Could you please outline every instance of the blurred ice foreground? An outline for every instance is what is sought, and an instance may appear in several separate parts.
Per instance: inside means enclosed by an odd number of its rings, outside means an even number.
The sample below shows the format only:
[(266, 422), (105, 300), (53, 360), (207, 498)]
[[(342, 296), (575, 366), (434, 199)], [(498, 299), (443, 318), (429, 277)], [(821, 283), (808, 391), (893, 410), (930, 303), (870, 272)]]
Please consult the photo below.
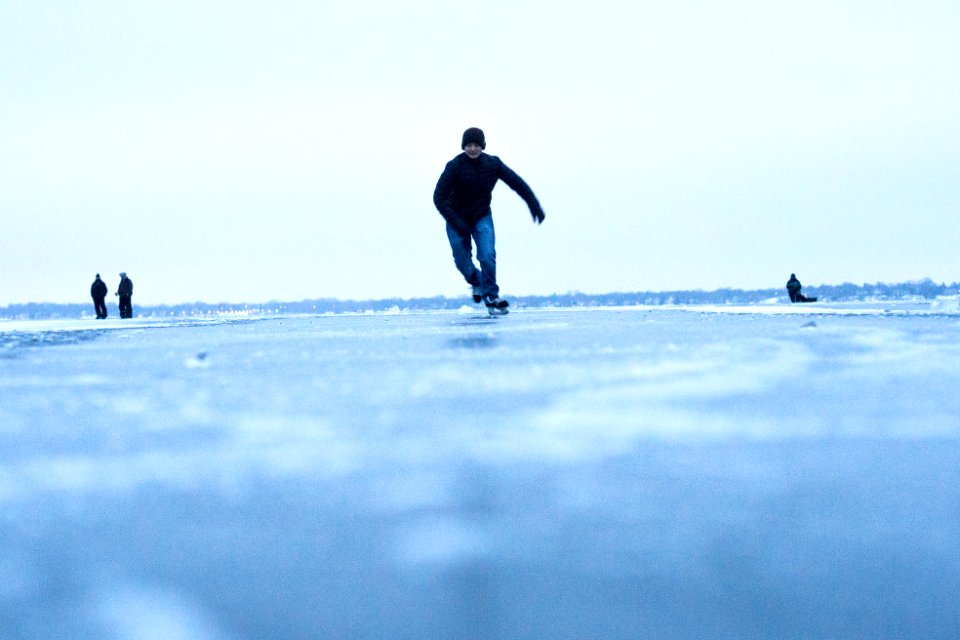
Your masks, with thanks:
[(958, 638), (960, 631), (960, 319), (955, 313), (816, 308), (778, 312), (652, 309), (519, 311), (497, 321), (472, 313), (307, 317), (221, 322), (8, 323), (0, 327), (0, 633), (5, 639), (520, 638)]

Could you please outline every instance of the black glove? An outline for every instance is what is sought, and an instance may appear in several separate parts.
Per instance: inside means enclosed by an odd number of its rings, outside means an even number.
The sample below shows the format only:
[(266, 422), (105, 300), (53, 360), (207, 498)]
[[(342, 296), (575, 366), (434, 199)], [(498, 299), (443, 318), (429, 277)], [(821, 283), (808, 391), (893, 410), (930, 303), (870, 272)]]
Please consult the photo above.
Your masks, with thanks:
[(545, 214), (544, 214), (543, 210), (539, 208), (535, 210), (531, 210), (531, 216), (536, 224), (541, 224), (545, 218)]

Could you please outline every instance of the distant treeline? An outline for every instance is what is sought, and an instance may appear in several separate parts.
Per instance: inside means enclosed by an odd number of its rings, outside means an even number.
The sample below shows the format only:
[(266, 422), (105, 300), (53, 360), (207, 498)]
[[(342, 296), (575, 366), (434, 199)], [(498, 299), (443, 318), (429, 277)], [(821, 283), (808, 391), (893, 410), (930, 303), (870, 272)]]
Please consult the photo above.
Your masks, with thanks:
[[(382, 312), (392, 310), (409, 311), (454, 310), (469, 303), (468, 296), (460, 298), (435, 297), (406, 299), (396, 298), (357, 301), (326, 298), (293, 302), (270, 302), (262, 304), (222, 303), (189, 303), (174, 305), (134, 306), (135, 317), (189, 317), (226, 314), (249, 315), (350, 313)], [(559, 307), (607, 307), (645, 305), (752, 304), (778, 299), (787, 302), (785, 289), (742, 290), (725, 288), (712, 291), (701, 290), (591, 294), (577, 292), (544, 296), (516, 296), (509, 298), (515, 308)], [(872, 300), (931, 300), (939, 296), (960, 294), (960, 284), (938, 284), (926, 279), (921, 281), (892, 284), (881, 283), (857, 285), (850, 283), (804, 287), (804, 294), (818, 297), (820, 301), (846, 302)], [(93, 303), (79, 304), (27, 303), (0, 307), (0, 319), (61, 319), (94, 317)], [(111, 317), (119, 317), (114, 305), (110, 310)]]

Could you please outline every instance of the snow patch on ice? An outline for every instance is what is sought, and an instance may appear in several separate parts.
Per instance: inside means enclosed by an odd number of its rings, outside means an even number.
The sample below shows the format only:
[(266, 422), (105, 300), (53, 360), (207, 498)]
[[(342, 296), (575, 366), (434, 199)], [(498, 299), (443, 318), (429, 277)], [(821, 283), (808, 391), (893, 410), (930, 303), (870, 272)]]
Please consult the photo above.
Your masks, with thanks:
[(102, 491), (127, 492), (145, 484), (155, 483), (186, 488), (218, 485), (231, 490), (246, 478), (253, 476), (278, 477), (317, 473), (338, 475), (354, 470), (362, 464), (364, 452), (344, 435), (337, 434), (326, 422), (311, 418), (263, 416), (248, 416), (222, 431), (222, 437), (184, 450), (153, 449), (147, 452), (49, 456), (30, 459), (0, 468), (0, 499), (10, 499), (40, 491), (83, 493)]
[(389, 511), (410, 511), (438, 509), (454, 502), (449, 480), (444, 474), (417, 469), (413, 470), (405, 470), (401, 473), (389, 474), (372, 484), (372, 502), (381, 509)]
[(773, 344), (761, 360), (753, 349), (738, 350), (735, 345), (717, 344), (706, 347), (697, 355), (654, 363), (634, 363), (621, 369), (606, 372), (607, 379), (602, 386), (578, 385), (579, 391), (561, 398), (531, 419), (531, 427), (521, 440), (502, 444), (504, 451), (518, 455), (543, 454), (567, 459), (607, 455), (634, 446), (638, 438), (655, 438), (669, 441), (734, 437), (755, 438), (792, 437), (809, 434), (811, 421), (806, 418), (802, 432), (784, 433), (781, 423), (774, 432), (763, 420), (752, 420), (741, 415), (727, 417), (708, 408), (698, 409), (697, 400), (759, 395), (778, 385), (805, 374), (814, 358), (810, 352), (794, 344)]
[(9, 337), (9, 334), (26, 333), (35, 334), (67, 332), (88, 332), (134, 330), (195, 326), (210, 326), (259, 321), (262, 317), (230, 316), (168, 318), (157, 318), (147, 317), (126, 319), (112, 318), (101, 321), (89, 319), (25, 320), (16, 320), (0, 319), (0, 337)]
[(450, 563), (479, 558), (489, 552), (491, 547), (490, 536), (480, 527), (470, 523), (468, 519), (448, 515), (429, 517), (403, 528), (397, 536), (395, 553), (399, 560), (412, 563)]
[(270, 475), (296, 474), (308, 471), (319, 471), (338, 474), (353, 470), (362, 463), (362, 452), (343, 434), (334, 429), (326, 420), (310, 417), (255, 415), (241, 419), (233, 435), (233, 442), (229, 450), (234, 463), (241, 463), (252, 452), (256, 452), (252, 459), (246, 460), (263, 466), (263, 471)]
[(960, 312), (960, 296), (956, 295), (951, 296), (938, 296), (931, 304), (931, 309), (947, 312)]
[(104, 627), (109, 637), (133, 640), (224, 640), (228, 637), (222, 633), (198, 604), (189, 600), (181, 594), (158, 588), (145, 587), (131, 584), (116, 586), (106, 579), (90, 600), (96, 616)]

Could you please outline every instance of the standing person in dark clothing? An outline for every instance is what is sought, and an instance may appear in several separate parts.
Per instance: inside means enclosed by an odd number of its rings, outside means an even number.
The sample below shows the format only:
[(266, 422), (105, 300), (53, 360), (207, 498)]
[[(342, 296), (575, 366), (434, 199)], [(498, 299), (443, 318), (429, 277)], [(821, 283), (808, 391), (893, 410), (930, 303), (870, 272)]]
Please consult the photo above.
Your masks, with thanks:
[(804, 296), (801, 292), (802, 285), (793, 273), (792, 273), (786, 285), (789, 297), (792, 303), (803, 302), (816, 302), (818, 298)]
[(133, 291), (133, 285), (132, 280), (128, 278), (125, 272), (120, 273), (121, 280), (116, 295), (119, 296), (119, 309), (121, 318), (132, 318), (132, 308), (131, 299)]
[(105, 303), (105, 298), (108, 292), (107, 285), (101, 279), (100, 274), (96, 274), (95, 281), (92, 283), (90, 292), (94, 303), (97, 319), (105, 319), (108, 315)]
[[(531, 188), (496, 156), (485, 154), (485, 135), (480, 128), (469, 128), (463, 133), (461, 147), (463, 152), (448, 162), (437, 183), (433, 197), (435, 206), (446, 221), (446, 230), (456, 266), (472, 289), (474, 302), (483, 301), (491, 315), (507, 313), (508, 302), (500, 298), (496, 275), (495, 235), (491, 207), (492, 192), (498, 180), (502, 180), (524, 199), (536, 224), (542, 223), (545, 215)], [(475, 243), (479, 268), (473, 263), (471, 239)]]

